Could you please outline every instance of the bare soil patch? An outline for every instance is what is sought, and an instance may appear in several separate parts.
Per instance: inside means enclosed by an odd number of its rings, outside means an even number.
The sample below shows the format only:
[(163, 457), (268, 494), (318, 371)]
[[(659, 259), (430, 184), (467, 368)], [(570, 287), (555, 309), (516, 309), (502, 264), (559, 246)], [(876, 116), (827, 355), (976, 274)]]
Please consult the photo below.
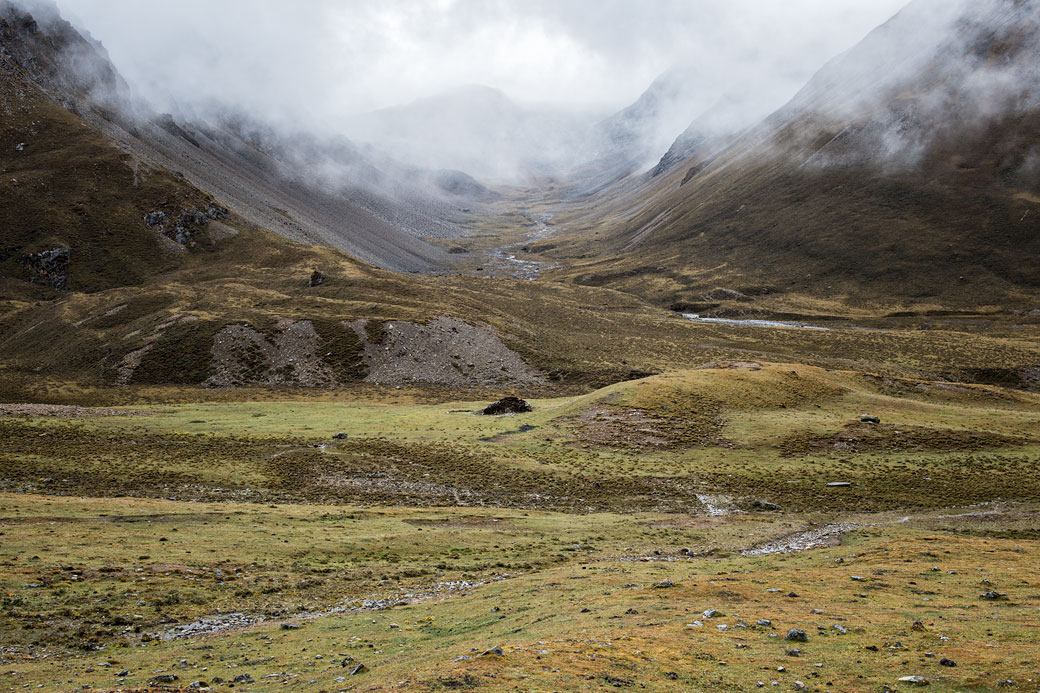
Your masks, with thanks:
[(972, 451), (1016, 446), (1030, 443), (1028, 439), (991, 433), (886, 424), (852, 422), (845, 425), (840, 431), (827, 435), (808, 433), (795, 433), (782, 440), (778, 447), (784, 456), (793, 457), (832, 452), (845, 453), (878, 452)]
[(104, 408), (95, 408), (67, 405), (40, 404), (30, 403), (8, 403), (0, 405), (0, 416), (69, 418), (82, 418), (112, 416), (147, 416), (153, 413), (142, 410)]

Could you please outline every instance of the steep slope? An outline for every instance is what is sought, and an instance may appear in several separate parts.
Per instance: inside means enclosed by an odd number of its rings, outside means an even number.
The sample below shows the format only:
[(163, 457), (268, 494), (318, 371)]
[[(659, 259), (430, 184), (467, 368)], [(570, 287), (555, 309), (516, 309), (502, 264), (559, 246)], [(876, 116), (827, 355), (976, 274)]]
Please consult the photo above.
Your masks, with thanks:
[(46, 2), (30, 3), (31, 13), (7, 0), (0, 3), (6, 79), (18, 93), (38, 88), (114, 140), (133, 160), (172, 171), (254, 224), (267, 227), (295, 240), (340, 248), (366, 261), (395, 270), (432, 271), (451, 266), (451, 257), (422, 238), (450, 237), (463, 233), (458, 224), (468, 217), (460, 210), (471, 202), (443, 191), (418, 173), (387, 160), (377, 160), (348, 143), (276, 132), (239, 116), (225, 114), (194, 124), (155, 114), (133, 98), (100, 45), (81, 35)]
[(1036, 308), (1040, 272), (1040, 152), (1036, 145), (1040, 131), (1039, 21), (1037, 3), (1008, 0), (962, 3), (919, 0), (823, 69), (787, 106), (716, 154), (695, 148), (682, 163), (653, 180), (644, 179), (585, 218), (575, 217), (575, 225), (608, 231), (594, 243), (580, 242), (568, 252), (595, 256), (563, 272), (580, 282), (634, 290), (660, 303), (704, 304), (714, 288), (739, 290), (741, 311), (755, 295), (768, 292), (897, 306), (914, 304), (974, 307), (990, 304)]
[[(111, 85), (118, 79), (113, 71), (80, 77), (62, 62), (86, 53), (97, 55), (95, 47), (76, 34), (45, 35), (31, 16), (15, 12), (10, 5), (0, 5), (0, 168), (4, 173), (0, 189), (0, 288), (5, 296), (47, 296), (58, 290), (95, 291), (115, 286), (139, 284), (155, 275), (182, 265), (189, 255), (208, 253), (222, 232), (205, 211), (222, 218), (226, 212), (212, 198), (165, 171), (141, 166), (113, 147), (74, 112), (74, 101), (88, 98), (98, 85)], [(171, 218), (164, 235), (146, 223), (145, 216), (160, 209)], [(190, 238), (174, 239), (180, 215), (191, 212)], [(60, 89), (67, 96), (61, 105), (39, 86)], [(195, 213), (204, 214), (196, 224)]]

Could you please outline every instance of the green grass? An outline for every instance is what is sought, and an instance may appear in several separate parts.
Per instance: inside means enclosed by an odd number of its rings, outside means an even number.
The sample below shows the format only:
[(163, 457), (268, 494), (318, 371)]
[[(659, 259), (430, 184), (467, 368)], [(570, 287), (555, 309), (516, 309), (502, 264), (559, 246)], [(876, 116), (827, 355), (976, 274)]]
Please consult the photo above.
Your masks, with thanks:
[[(843, 546), (800, 554), (746, 557), (726, 552), (797, 527), (804, 519), (764, 520), (759, 517), (704, 518), (651, 515), (580, 516), (496, 509), (382, 509), (210, 504), (125, 499), (81, 500), (4, 495), (2, 501), (5, 674), (12, 683), (63, 687), (141, 685), (156, 674), (176, 674), (179, 684), (252, 675), (250, 690), (275, 690), (288, 681), (328, 690), (408, 685), (421, 690), (444, 690), (466, 684), (487, 689), (574, 690), (633, 684), (653, 690), (748, 690), (759, 680), (868, 691), (894, 686), (899, 675), (926, 675), (936, 691), (992, 689), (999, 680), (1033, 678), (1040, 579), (1034, 560), (1037, 538), (993, 539), (993, 532), (1006, 525), (1035, 528), (1035, 509), (1003, 507), (1003, 515), (946, 519), (932, 512), (901, 523), (897, 515), (859, 518), (874, 525), (848, 534)], [(233, 610), (267, 618), (256, 625), (184, 640), (152, 639), (177, 623)], [(403, 603), (380, 611), (326, 613), (331, 609), (389, 596)], [(457, 592), (429, 586), (457, 579), (491, 582)], [(783, 642), (789, 627), (808, 631), (808, 643)], [(992, 587), (1007, 598), (989, 603), (978, 596)], [(493, 646), (503, 646), (504, 656), (477, 656)], [(725, 616), (705, 620), (700, 611), (718, 608)], [(368, 670), (339, 682), (360, 661)], [(958, 662), (956, 669), (937, 665), (944, 656)], [(687, 559), (680, 547), (703, 555)], [(784, 653), (800, 647), (800, 658)]]

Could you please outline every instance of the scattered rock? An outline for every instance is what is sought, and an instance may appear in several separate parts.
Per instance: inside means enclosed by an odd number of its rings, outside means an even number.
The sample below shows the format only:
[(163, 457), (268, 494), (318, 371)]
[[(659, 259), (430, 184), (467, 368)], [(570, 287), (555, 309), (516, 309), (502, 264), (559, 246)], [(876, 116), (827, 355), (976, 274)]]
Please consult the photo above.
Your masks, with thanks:
[(149, 678), (149, 683), (153, 685), (161, 685), (175, 682), (180, 678), (176, 675), (172, 674), (156, 675), (150, 679)]
[(632, 679), (617, 677), (610, 675), (605, 675), (604, 680), (609, 684), (615, 687), (630, 687), (635, 685), (635, 683)]
[(712, 618), (720, 617), (724, 617), (725, 614), (713, 608), (709, 608), (703, 612), (703, 617), (707, 619)]
[(308, 286), (311, 287), (316, 287), (321, 285), (325, 283), (326, 279), (326, 275), (322, 272), (318, 270), (314, 270), (310, 276)]
[(793, 685), (793, 690), (800, 691), (807, 691), (809, 690), (805, 683), (801, 682), (803, 681), (796, 680)]
[(666, 580), (659, 582), (653, 584), (653, 587), (659, 589), (675, 587), (675, 583), (670, 579), (666, 579)]
[(998, 682), (996, 685), (999, 687), (1013, 687), (1015, 683), (1011, 680), (1005, 680)]
[(481, 656), (497, 656), (499, 657), (504, 656), (504, 649), (500, 646), (495, 646), (481, 653)]
[(940, 666), (949, 667), (955, 667), (957, 666), (956, 662), (950, 659), (946, 658), (942, 658), (939, 662)]
[(907, 676), (899, 678), (899, 682), (912, 684), (918, 686), (925, 686), (929, 685), (929, 680), (922, 676), (915, 675), (913, 676)]
[(808, 642), (808, 637), (805, 631), (800, 629), (789, 629), (785, 636), (786, 640), (794, 642)]
[(513, 413), (524, 413), (532, 411), (532, 407), (526, 401), (514, 396), (507, 396), (489, 405), (483, 409), (481, 413), (488, 416), (495, 416)]
[(981, 599), (988, 600), (1000, 600), (1006, 598), (1006, 596), (994, 590), (991, 590), (986, 592), (979, 595)]
[(363, 663), (359, 663), (350, 671), (350, 676), (354, 676), (363, 673), (369, 669)]
[(843, 635), (848, 633), (848, 629), (843, 626), (835, 624), (831, 628), (838, 633)]
[(752, 504), (752, 508), (759, 510), (768, 511), (779, 511), (782, 509), (780, 505), (774, 503), (761, 501), (756, 501)]
[(864, 423), (880, 424), (881, 422), (879, 417), (873, 415), (863, 414), (860, 417), (860, 421)]
[(825, 485), (828, 487), (848, 487), (853, 484), (850, 482), (829, 482)]
[(333, 434), (332, 439), (340, 440), (347, 439), (348, 435), (344, 432), (340, 432), (334, 435)]
[(771, 621), (766, 619), (759, 619), (756, 623), (756, 625), (763, 627), (771, 627), (772, 625)]
[(800, 649), (796, 648), (794, 648), (786, 651), (786, 655), (790, 657), (799, 657), (801, 653)]
[(233, 683), (237, 683), (248, 684), (255, 683), (253, 678), (250, 674), (246, 673), (234, 677), (232, 680)]
[(300, 628), (300, 626), (296, 624), (290, 623), (283, 623), (279, 626), (281, 630), (296, 630)]

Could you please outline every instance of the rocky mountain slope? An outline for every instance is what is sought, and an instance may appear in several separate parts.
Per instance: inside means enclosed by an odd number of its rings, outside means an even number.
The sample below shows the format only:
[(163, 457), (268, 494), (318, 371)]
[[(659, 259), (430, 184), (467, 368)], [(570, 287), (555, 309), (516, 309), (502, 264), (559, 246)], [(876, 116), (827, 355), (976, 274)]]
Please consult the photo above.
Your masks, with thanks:
[(1040, 271), (1040, 153), (1037, 149), (1040, 27), (1037, 3), (1001, 0), (959, 4), (919, 0), (820, 71), (790, 103), (762, 123), (721, 148), (693, 140), (676, 144), (683, 159), (661, 175), (628, 182), (594, 209), (573, 211), (572, 229), (591, 228), (601, 235), (558, 251), (558, 258), (583, 256), (560, 273), (579, 282), (634, 290), (661, 303), (704, 304), (712, 289), (727, 288), (745, 303), (761, 293), (796, 293), (824, 300), (896, 305), (1013, 305), (1035, 308)]
[[(396, 270), (432, 271), (452, 266), (451, 257), (423, 238), (458, 236), (473, 201), (438, 185), (434, 176), (367, 153), (345, 141), (316, 136), (280, 132), (235, 113), (211, 114), (192, 123), (156, 113), (133, 98), (99, 44), (81, 35), (47, 3), (34, 4), (32, 13), (7, 1), (0, 3), (4, 89), (20, 96), (41, 93), (104, 134), (107, 142), (115, 145), (137, 166), (164, 169), (208, 194), (252, 224), (272, 229), (292, 239), (340, 248), (368, 262)], [(16, 114), (8, 108), (4, 130), (11, 139), (24, 127), (23, 139), (2, 150), (4, 166), (13, 170), (29, 151), (42, 148), (29, 130), (39, 121), (29, 109)], [(46, 100), (32, 96), (42, 109), (53, 110)]]

